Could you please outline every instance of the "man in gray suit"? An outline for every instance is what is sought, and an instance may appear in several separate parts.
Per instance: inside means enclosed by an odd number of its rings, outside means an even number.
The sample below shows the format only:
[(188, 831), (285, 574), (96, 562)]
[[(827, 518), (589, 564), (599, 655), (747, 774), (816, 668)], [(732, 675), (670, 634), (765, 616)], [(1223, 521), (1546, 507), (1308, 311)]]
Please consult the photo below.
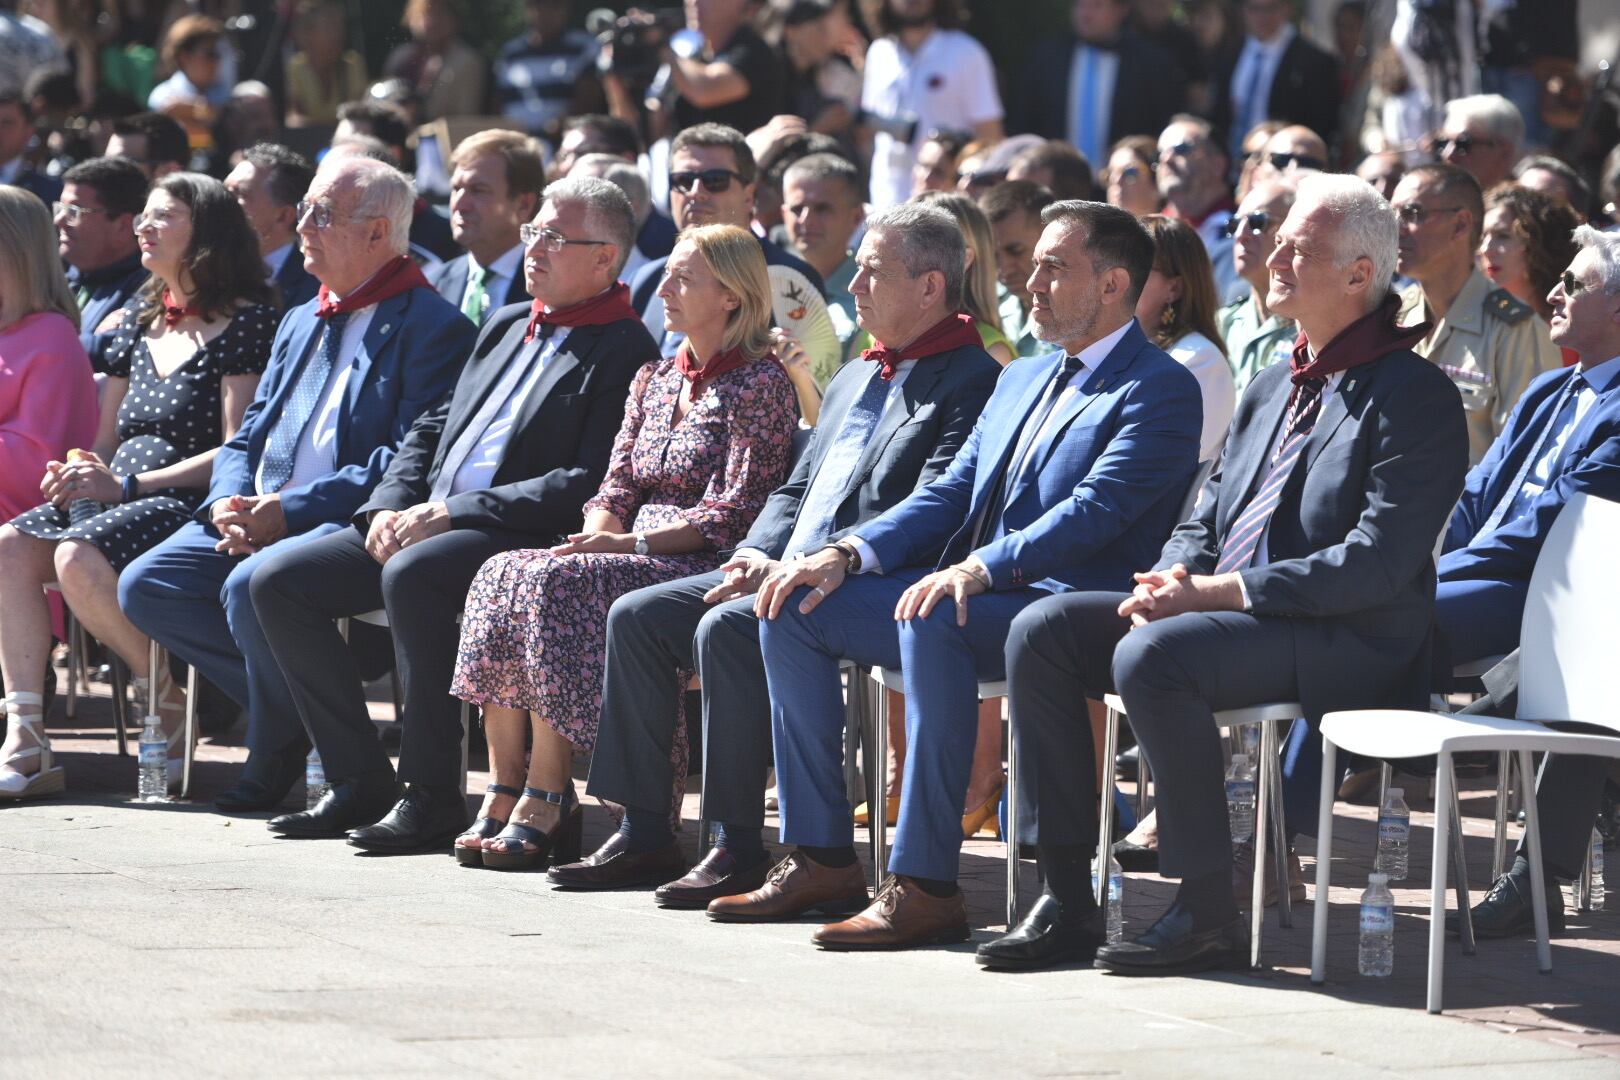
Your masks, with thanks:
[[(845, 365), (828, 385), (817, 429), (788, 482), (772, 495), (746, 540), (717, 571), (626, 594), (609, 611), (603, 713), (587, 791), (628, 808), (623, 828), (585, 861), (551, 870), (552, 882), (577, 889), (662, 885), (655, 897), (665, 907), (704, 908), (710, 900), (759, 888), (771, 864), (761, 843), (764, 775), (771, 762), (770, 709), (752, 593), (780, 561), (819, 550), (941, 475), (967, 438), (1001, 371), (956, 313), (962, 304), (964, 245), (954, 218), (935, 207), (904, 203), (872, 218), (857, 257), (858, 271), (851, 284), (859, 322), (879, 344), (862, 361)], [(703, 675), (705, 806), (722, 829), (715, 848), (678, 882), (685, 865), (667, 821), (673, 786), (670, 759), (682, 688), (693, 668)]]
[[(1183, 973), (1244, 963), (1247, 936), (1233, 899), (1232, 856), (1214, 711), (1297, 699), (1308, 719), (1290, 732), (1287, 787), (1316, 790), (1321, 765), (1314, 723), (1328, 710), (1420, 706), (1427, 698), (1429, 630), (1435, 593), (1434, 542), (1464, 483), (1468, 443), (1461, 401), (1443, 374), (1410, 350), (1429, 328), (1397, 328), (1398, 298), (1390, 292), (1397, 247), (1397, 216), (1370, 186), (1354, 177), (1319, 175), (1302, 181), (1271, 258), (1269, 309), (1297, 322), (1304, 336), (1289, 365), (1273, 364), (1254, 377), (1235, 418), (1220, 467), (1207, 483), (1192, 519), (1175, 529), (1154, 568), (1137, 574), (1134, 593), (1065, 593), (1030, 606), (1015, 620), (1007, 645), (1009, 700), (1020, 759), (1032, 763), (1019, 780), (1020, 842), (1035, 842), (1046, 883), (1043, 895), (1017, 928), (978, 950), (981, 965), (1024, 970), (1091, 959), (1104, 970), (1133, 974)], [(1106, 947), (1087, 872), (1096, 837), (1093, 747), (1082, 699), (1116, 687), (1158, 784), (1161, 873), (1181, 883), (1169, 910), (1137, 941)], [(1315, 820), (1313, 804), (1290, 804), (1290, 820)]]

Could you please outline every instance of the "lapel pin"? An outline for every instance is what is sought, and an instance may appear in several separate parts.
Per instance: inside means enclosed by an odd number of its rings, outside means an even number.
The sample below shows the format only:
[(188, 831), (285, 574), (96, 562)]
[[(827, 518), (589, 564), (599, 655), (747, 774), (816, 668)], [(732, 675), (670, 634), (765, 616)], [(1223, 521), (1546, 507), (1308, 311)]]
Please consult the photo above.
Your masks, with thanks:
[(1353, 379), (1348, 380), (1345, 387), (1346, 392), (1352, 392), (1355, 388), (1355, 380)]
[(383, 334), (387, 334), (391, 328), (391, 324), (385, 324), (380, 329), (379, 333)]

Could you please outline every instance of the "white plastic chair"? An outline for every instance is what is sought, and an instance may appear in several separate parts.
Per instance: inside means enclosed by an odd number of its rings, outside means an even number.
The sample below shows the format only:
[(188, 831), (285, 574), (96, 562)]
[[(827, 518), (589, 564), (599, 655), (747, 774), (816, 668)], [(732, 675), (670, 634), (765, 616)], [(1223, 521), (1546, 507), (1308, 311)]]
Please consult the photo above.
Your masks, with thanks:
[[(1568, 502), (1544, 542), (1532, 578), (1521, 627), (1519, 719), (1397, 710), (1360, 710), (1328, 714), (1323, 721), (1324, 765), (1318, 840), (1311, 982), (1324, 982), (1332, 842), (1333, 779), (1338, 748), (1378, 759), (1438, 755), (1436, 808), (1448, 807), (1455, 797), (1454, 754), (1479, 751), (1515, 754), (1524, 782), (1533, 775), (1532, 754), (1540, 752), (1620, 758), (1620, 719), (1614, 715), (1611, 671), (1617, 638), (1611, 618), (1620, 601), (1620, 586), (1612, 572), (1613, 539), (1620, 534), (1620, 504), (1580, 494)], [(1441, 1011), (1444, 958), (1444, 910), (1450, 830), (1437, 824), (1433, 838), (1427, 1008), (1432, 1014)], [(1524, 799), (1538, 965), (1544, 973), (1552, 968), (1536, 798)], [(1545, 725), (1570, 721), (1608, 729), (1612, 734), (1561, 731)]]

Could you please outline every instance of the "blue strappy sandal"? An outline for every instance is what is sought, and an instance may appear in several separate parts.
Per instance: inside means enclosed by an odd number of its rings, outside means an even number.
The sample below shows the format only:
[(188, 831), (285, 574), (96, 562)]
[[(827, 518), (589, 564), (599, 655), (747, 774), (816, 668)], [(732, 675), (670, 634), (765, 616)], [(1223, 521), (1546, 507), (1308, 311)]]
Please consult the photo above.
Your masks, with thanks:
[(563, 792), (551, 792), (527, 786), (522, 790), (524, 795), (560, 806), (561, 814), (559, 822), (549, 833), (518, 822), (509, 823), (494, 839), (493, 846), (482, 848), (482, 865), (486, 868), (501, 870), (543, 870), (552, 862), (560, 864), (576, 861), (581, 857), (582, 812), (571, 785)]
[[(483, 815), (453, 841), (453, 853), (459, 865), (477, 867), (482, 865), (483, 850), (480, 841), (496, 836), (507, 824), (507, 820)], [(507, 785), (492, 783), (485, 788), (487, 793), (521, 797), (519, 789)], [(475, 841), (468, 846), (461, 842), (469, 838)]]

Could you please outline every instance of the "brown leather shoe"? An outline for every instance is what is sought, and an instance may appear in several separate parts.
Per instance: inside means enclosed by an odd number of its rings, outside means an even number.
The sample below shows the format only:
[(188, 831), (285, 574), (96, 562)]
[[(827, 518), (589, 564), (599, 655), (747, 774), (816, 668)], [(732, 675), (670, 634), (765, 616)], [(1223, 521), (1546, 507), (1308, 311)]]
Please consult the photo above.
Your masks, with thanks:
[(760, 888), (773, 866), (767, 857), (746, 868), (739, 870), (733, 856), (719, 847), (713, 849), (682, 878), (659, 887), (654, 893), (655, 903), (664, 908), (690, 910), (705, 909), (714, 899), (742, 894)]
[(824, 926), (813, 937), (814, 943), (824, 949), (841, 951), (902, 949), (920, 946), (959, 943), (971, 936), (965, 910), (965, 900), (961, 889), (949, 897), (934, 897), (903, 875), (890, 875), (870, 906), (850, 919)]
[(761, 887), (745, 894), (717, 898), (707, 906), (710, 919), (725, 922), (760, 922), (789, 921), (811, 913), (845, 914), (859, 910), (869, 902), (864, 873), (858, 861), (842, 868), (826, 867), (796, 850), (771, 869)]
[(687, 867), (677, 842), (672, 840), (666, 846), (650, 852), (631, 852), (627, 850), (629, 841), (620, 833), (615, 831), (599, 849), (581, 861), (551, 868), (547, 875), (550, 883), (563, 888), (586, 890), (605, 890), (660, 885), (682, 875)]
[[(1252, 903), (1252, 887), (1254, 868), (1255, 849), (1252, 840), (1235, 847), (1233, 853), (1233, 896), (1240, 909), (1248, 910)], [(1288, 878), (1290, 900), (1296, 903), (1305, 901), (1307, 893), (1302, 866), (1296, 853), (1290, 851), (1288, 857)], [(1263, 902), (1266, 907), (1276, 906), (1278, 899), (1275, 870), (1274, 851), (1268, 851), (1265, 870)]]

